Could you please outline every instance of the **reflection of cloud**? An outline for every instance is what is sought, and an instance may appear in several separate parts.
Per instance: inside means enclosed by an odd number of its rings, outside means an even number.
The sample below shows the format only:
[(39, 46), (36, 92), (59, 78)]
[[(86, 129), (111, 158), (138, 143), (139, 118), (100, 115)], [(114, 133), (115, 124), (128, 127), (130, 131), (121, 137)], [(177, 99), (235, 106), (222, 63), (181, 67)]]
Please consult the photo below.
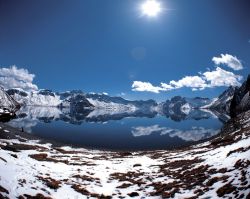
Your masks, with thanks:
[(144, 136), (151, 135), (151, 134), (157, 132), (161, 134), (159, 135), (168, 135), (171, 137), (176, 137), (176, 136), (186, 141), (196, 141), (208, 138), (213, 136), (219, 133), (219, 130), (211, 129), (206, 129), (202, 127), (193, 127), (189, 130), (172, 129), (167, 127), (161, 127), (158, 125), (154, 125), (146, 127), (141, 126), (137, 127), (132, 127), (132, 133), (134, 137)]
[(154, 132), (161, 132), (166, 129), (164, 128), (166, 127), (159, 127), (158, 125), (155, 125), (146, 127), (141, 126), (137, 127), (132, 127), (132, 132), (133, 136), (137, 137), (140, 136), (144, 136), (152, 134)]
[[(13, 127), (21, 129), (22, 128), (27, 132), (31, 133), (32, 131), (32, 127), (34, 127), (38, 124), (39, 120), (39, 119), (44, 118), (56, 119), (60, 117), (61, 112), (58, 108), (52, 107), (46, 107), (28, 106), (24, 106), (16, 113), (19, 118), (11, 120), (8, 124)], [(24, 115), (24, 117), (21, 116)]]
[(18, 129), (22, 129), (23, 128), (25, 132), (31, 133), (32, 132), (32, 128), (36, 126), (38, 122), (38, 120), (37, 119), (33, 119), (26, 117), (24, 118), (22, 118), (14, 119), (7, 123), (11, 126)]
[(219, 132), (219, 130), (211, 129), (206, 129), (202, 127), (192, 127), (192, 129), (183, 131), (179, 130), (173, 130), (169, 135), (170, 137), (174, 137), (176, 136), (182, 139), (182, 140), (189, 141), (198, 141), (204, 139), (209, 138), (213, 136), (218, 134)]

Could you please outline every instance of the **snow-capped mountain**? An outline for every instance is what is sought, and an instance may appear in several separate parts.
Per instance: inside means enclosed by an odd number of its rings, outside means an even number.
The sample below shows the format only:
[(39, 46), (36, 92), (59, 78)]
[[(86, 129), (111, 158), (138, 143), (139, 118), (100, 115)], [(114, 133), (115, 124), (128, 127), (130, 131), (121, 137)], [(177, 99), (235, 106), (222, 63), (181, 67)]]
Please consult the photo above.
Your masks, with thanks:
[(230, 110), (230, 105), (236, 88), (231, 86), (226, 90), (217, 98), (213, 99), (211, 103), (202, 107), (202, 108), (207, 109), (215, 110), (221, 112), (229, 114)]
[(68, 91), (61, 93), (52, 92), (51, 90), (42, 90), (29, 92), (19, 89), (11, 89), (7, 91), (9, 95), (11, 95), (16, 101), (22, 105), (35, 106), (61, 107), (59, 108), (67, 107), (74, 110), (79, 112), (86, 108), (104, 109), (107, 112), (113, 111), (111, 112), (115, 113), (130, 112), (134, 112), (139, 109), (144, 111), (152, 109), (158, 105), (154, 100), (142, 101), (131, 101), (124, 99), (120, 97), (112, 97), (105, 94), (94, 94), (92, 93), (86, 94), (79, 90)]
[(211, 103), (212, 100), (208, 98), (198, 97), (194, 97), (196, 98), (185, 98), (186, 101), (190, 106), (191, 107), (194, 109), (198, 109), (210, 103)]
[(153, 100), (145, 100), (147, 101), (137, 100), (133, 101), (125, 99), (121, 97), (113, 97), (106, 94), (86, 93), (80, 90), (74, 90), (60, 93), (45, 89), (41, 90), (28, 92), (21, 89), (11, 89), (6, 92), (21, 105), (36, 106), (58, 107), (61, 109), (65, 108), (68, 113), (72, 115), (81, 114), (85, 116), (90, 112), (85, 110), (88, 109), (95, 110), (88, 118), (98, 118), (105, 115), (117, 115), (118, 117), (122, 117), (130, 115), (152, 115), (159, 114), (164, 115), (167, 117), (172, 117), (176, 120), (181, 120), (188, 117), (188, 115), (196, 115), (197, 111), (193, 114), (194, 110), (200, 109), (217, 111), (218, 113), (229, 114), (230, 110), (230, 105), (235, 92), (237, 91), (235, 96), (234, 103), (237, 104), (237, 111), (246, 109), (243, 107), (249, 107), (249, 91), (250, 77), (249, 80), (243, 84), (241, 88), (230, 87), (219, 96), (219, 97), (212, 100), (208, 98), (203, 98), (199, 97), (191, 98), (176, 96), (159, 104)]
[(22, 105), (35, 106), (47, 106), (54, 107), (58, 106), (62, 102), (59, 96), (55, 93), (50, 90), (43, 89), (43, 90), (34, 91), (28, 92), (21, 89), (10, 89), (6, 91), (8, 92), (7, 93), (15, 99), (18, 103)]
[(2, 113), (9, 112), (13, 112), (19, 108), (20, 106), (9, 94), (5, 92), (5, 91), (1, 86), (0, 89), (0, 114)]

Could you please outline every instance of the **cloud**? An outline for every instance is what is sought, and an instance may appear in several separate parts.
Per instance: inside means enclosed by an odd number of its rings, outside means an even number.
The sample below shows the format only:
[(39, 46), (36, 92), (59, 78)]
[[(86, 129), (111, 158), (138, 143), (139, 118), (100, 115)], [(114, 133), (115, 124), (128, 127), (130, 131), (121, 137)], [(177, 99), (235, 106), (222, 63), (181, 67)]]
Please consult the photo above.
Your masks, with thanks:
[(227, 66), (233, 69), (234, 70), (239, 70), (243, 69), (243, 66), (240, 60), (235, 56), (233, 56), (229, 54), (221, 54), (221, 57), (213, 57), (212, 60), (216, 65), (220, 65), (222, 64)]
[[(148, 82), (134, 81), (132, 85), (132, 90), (141, 92), (145, 91), (149, 92), (158, 93), (162, 91), (168, 91), (176, 89), (179, 89), (184, 87), (193, 89), (192, 91), (202, 90), (206, 88), (222, 87), (235, 86), (239, 86), (241, 85), (240, 81), (242, 80), (242, 76), (235, 74), (232, 72), (225, 70), (218, 66), (214, 70), (210, 71), (209, 70), (203, 73), (201, 71), (198, 75), (190, 76), (186, 76), (178, 80), (172, 80), (168, 83), (161, 82), (160, 86), (155, 86)], [(229, 67), (235, 70), (239, 70), (243, 68), (240, 62), (237, 58), (227, 54), (225, 55), (221, 54), (222, 58), (214, 57), (213, 60), (216, 64), (225, 64)]]
[(209, 82), (208, 87), (212, 87), (229, 86), (239, 86), (240, 84), (239, 80), (240, 81), (242, 80), (242, 76), (234, 74), (234, 73), (221, 69), (223, 68), (217, 67), (216, 70), (212, 71), (210, 71), (203, 73), (204, 79)]
[(12, 66), (9, 68), (0, 68), (0, 85), (4, 87), (5, 89), (16, 88), (21, 88), (21, 89), (30, 91), (31, 90), (36, 90), (39, 88), (34, 84), (32, 83), (35, 76), (34, 74), (30, 74), (28, 70), (26, 69), (20, 68), (19, 70), (16, 66)]
[(176, 88), (188, 87), (194, 89), (205, 89), (203, 88), (207, 87), (206, 81), (201, 77), (197, 76), (187, 76), (177, 81), (172, 80), (171, 82), (170, 80), (170, 84), (174, 87), (172, 88), (178, 89)]
[(132, 85), (132, 90), (135, 91), (142, 91), (140, 92), (144, 91), (156, 93), (160, 93), (158, 92), (163, 91), (165, 90), (163, 87), (153, 86), (151, 83), (147, 82), (138, 81), (134, 81)]
[(186, 141), (197, 141), (211, 137), (219, 133), (219, 130), (211, 129), (206, 129), (202, 127), (192, 127), (191, 129), (187, 130), (174, 129), (167, 127), (161, 127), (158, 125), (151, 125), (153, 126), (148, 126), (146, 127), (142, 126), (136, 127), (132, 127), (132, 134), (134, 137), (147, 136), (152, 134), (153, 133), (158, 133), (162, 136), (164, 135), (168, 135), (171, 137), (178, 137)]
[(166, 91), (171, 90), (174, 88), (170, 85), (165, 83), (161, 83), (161, 87)]

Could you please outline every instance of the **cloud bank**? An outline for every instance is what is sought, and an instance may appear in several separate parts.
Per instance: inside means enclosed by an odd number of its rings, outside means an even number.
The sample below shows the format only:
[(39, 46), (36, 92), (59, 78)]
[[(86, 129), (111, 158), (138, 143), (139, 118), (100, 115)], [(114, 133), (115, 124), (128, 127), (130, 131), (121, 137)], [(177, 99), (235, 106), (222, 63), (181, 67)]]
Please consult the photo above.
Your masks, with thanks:
[(8, 68), (0, 68), (0, 85), (4, 87), (6, 89), (16, 88), (20, 88), (24, 90), (30, 91), (34, 90), (38, 90), (38, 89), (37, 85), (33, 84), (33, 80), (35, 77), (35, 75), (28, 72), (30, 71), (26, 70), (28, 69), (18, 68), (16, 66), (12, 66)]
[(144, 91), (149, 92), (158, 93), (162, 91), (166, 91), (183, 88), (189, 88), (193, 90), (193, 91), (198, 90), (202, 90), (206, 88), (222, 87), (223, 86), (227, 87), (230, 86), (239, 86), (241, 85), (240, 81), (242, 80), (242, 76), (235, 74), (232, 72), (222, 69), (219, 65), (223, 64), (230, 68), (234, 70), (239, 70), (243, 69), (241, 62), (234, 56), (227, 54), (221, 54), (221, 57), (213, 57), (212, 60), (215, 63), (216, 67), (213, 71), (207, 71), (203, 73), (199, 73), (198, 75), (190, 76), (186, 76), (181, 79), (177, 80), (172, 80), (168, 83), (161, 83), (160, 86), (155, 86), (150, 83), (151, 82), (134, 81), (132, 85), (132, 91), (138, 91), (142, 92)]

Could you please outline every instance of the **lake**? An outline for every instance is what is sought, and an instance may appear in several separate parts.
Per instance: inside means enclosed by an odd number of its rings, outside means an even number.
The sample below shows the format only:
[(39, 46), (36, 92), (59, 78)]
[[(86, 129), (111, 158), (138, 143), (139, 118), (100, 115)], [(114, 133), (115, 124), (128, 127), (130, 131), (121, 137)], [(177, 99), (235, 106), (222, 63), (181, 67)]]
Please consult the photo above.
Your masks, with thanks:
[(17, 112), (17, 117), (8, 122), (9, 125), (18, 128), (42, 138), (59, 142), (67, 145), (92, 149), (123, 150), (144, 150), (171, 149), (189, 145), (199, 141), (207, 139), (219, 133), (223, 123), (215, 114), (209, 111), (194, 110), (187, 115), (166, 115), (159, 113), (155, 113), (144, 115), (133, 115), (121, 113), (120, 114), (104, 113), (100, 110), (95, 112), (88, 110), (81, 113), (72, 113), (68, 110), (62, 110), (57, 108), (45, 107), (31, 107), (24, 107)]

